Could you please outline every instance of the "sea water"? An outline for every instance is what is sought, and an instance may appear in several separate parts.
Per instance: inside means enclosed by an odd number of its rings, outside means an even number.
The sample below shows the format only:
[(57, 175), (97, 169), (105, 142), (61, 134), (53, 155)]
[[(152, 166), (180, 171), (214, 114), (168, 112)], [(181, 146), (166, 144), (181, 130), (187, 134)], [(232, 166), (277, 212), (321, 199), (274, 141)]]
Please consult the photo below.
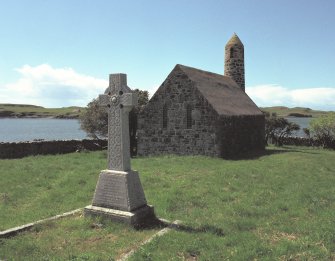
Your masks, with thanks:
[(22, 141), (45, 140), (61, 140), (82, 139), (87, 138), (86, 133), (80, 129), (80, 125), (79, 120), (73, 119), (58, 119), (40, 118), (36, 119), (26, 118), (2, 118), (0, 121), (0, 142), (15, 142)]
[(303, 128), (309, 128), (309, 125), (310, 121), (314, 118), (308, 117), (287, 117), (286, 119), (290, 122), (292, 122), (298, 124), (300, 126), (300, 130), (297, 132), (293, 133), (292, 137), (293, 136), (302, 137), (306, 137), (305, 132), (304, 134)]
[[(36, 119), (26, 118), (2, 118), (0, 121), (0, 142), (16, 142), (20, 141), (47, 140), (61, 140), (82, 139), (87, 138), (86, 133), (80, 129), (80, 125), (79, 120), (73, 119), (58, 119), (40, 118)], [(301, 130), (293, 135), (296, 136), (304, 137), (303, 128), (309, 127), (309, 123), (312, 118), (305, 118), (287, 117), (289, 121), (297, 123), (301, 128)]]

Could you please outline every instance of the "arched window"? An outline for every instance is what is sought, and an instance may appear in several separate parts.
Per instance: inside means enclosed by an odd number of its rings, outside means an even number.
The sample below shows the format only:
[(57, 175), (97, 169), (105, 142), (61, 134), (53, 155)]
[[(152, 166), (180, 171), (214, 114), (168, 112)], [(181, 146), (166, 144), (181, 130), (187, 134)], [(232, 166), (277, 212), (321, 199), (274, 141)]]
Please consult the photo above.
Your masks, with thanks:
[(186, 108), (186, 127), (187, 129), (191, 129), (192, 127), (192, 106), (188, 104)]
[(167, 106), (166, 103), (163, 107), (163, 128), (166, 129), (168, 124), (168, 113)]
[(230, 49), (230, 58), (234, 58), (234, 49), (232, 46)]

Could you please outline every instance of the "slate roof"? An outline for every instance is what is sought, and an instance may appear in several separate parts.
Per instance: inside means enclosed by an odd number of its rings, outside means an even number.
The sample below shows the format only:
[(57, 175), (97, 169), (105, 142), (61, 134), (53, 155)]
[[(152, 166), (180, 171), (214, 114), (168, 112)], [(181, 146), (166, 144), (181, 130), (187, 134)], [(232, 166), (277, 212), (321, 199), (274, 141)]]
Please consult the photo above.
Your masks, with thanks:
[(257, 106), (243, 90), (236, 84), (234, 80), (226, 76), (221, 75), (186, 66), (177, 64), (173, 71), (176, 70), (181, 70), (193, 83), (193, 84), (202, 94), (217, 112), (220, 115), (234, 116), (251, 115), (264, 115), (261, 111)]

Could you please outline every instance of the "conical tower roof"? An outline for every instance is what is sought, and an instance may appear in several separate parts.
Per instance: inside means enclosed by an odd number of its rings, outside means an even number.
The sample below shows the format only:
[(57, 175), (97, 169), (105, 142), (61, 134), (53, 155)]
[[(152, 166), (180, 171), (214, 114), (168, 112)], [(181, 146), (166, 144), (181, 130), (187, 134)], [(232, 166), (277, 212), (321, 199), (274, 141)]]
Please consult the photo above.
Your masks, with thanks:
[(243, 44), (239, 38), (236, 33), (234, 33), (230, 40), (227, 42), (226, 46), (235, 45), (239, 45), (243, 46)]

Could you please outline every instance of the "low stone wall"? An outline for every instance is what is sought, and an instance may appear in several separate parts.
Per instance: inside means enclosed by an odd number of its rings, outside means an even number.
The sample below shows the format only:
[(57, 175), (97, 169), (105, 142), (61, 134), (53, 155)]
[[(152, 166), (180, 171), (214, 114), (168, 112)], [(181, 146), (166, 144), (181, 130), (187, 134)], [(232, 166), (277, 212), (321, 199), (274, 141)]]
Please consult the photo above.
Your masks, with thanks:
[(82, 140), (67, 140), (45, 141), (19, 142), (0, 143), (0, 158), (3, 159), (21, 158), (27, 156), (34, 155), (57, 154), (62, 154), (74, 152), (76, 151), (87, 150), (93, 151), (100, 150), (107, 148), (107, 140), (93, 140), (86, 139)]
[[(304, 146), (312, 146), (317, 147), (321, 147), (324, 145), (319, 141), (311, 138), (295, 137), (285, 137), (287, 138), (283, 138), (283, 144), (286, 145)], [(335, 142), (334, 142), (328, 146), (330, 147), (328, 148), (335, 149)]]
[[(26, 156), (35, 155), (62, 154), (85, 150), (93, 151), (107, 149), (107, 140), (89, 140), (85, 139), (83, 140), (67, 140), (47, 141), (43, 141), (21, 142), (0, 143), (0, 159), (6, 159), (21, 158)], [(322, 147), (321, 143), (313, 139), (297, 137), (288, 137), (283, 139), (283, 144), (286, 145), (305, 146), (309, 146)], [(335, 149), (335, 141), (329, 148)]]

